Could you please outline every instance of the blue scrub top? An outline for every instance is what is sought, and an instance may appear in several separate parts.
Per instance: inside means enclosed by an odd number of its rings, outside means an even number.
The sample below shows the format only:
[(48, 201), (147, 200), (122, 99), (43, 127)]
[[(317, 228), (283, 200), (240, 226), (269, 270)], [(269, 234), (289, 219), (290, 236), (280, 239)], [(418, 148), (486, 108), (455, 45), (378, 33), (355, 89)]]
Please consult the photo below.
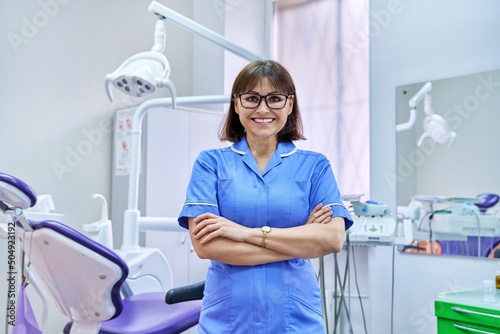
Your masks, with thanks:
[[(332, 206), (333, 217), (344, 217), (346, 230), (352, 225), (352, 218), (342, 203), (339, 190), (329, 162), (325, 156), (315, 152), (300, 150), (291, 142), (280, 142), (263, 173), (260, 172), (244, 138), (230, 147), (202, 151), (193, 166), (191, 179), (187, 190), (186, 201), (178, 219), (180, 225), (188, 229), (187, 218), (210, 212), (251, 228), (265, 226), (283, 228), (304, 225), (312, 209), (319, 203)], [(212, 261), (207, 274), (202, 309), (199, 326), (199, 333), (221, 334), (226, 333), (299, 333), (324, 334), (321, 299), (315, 271), (309, 259), (296, 259), (255, 266), (234, 266)]]

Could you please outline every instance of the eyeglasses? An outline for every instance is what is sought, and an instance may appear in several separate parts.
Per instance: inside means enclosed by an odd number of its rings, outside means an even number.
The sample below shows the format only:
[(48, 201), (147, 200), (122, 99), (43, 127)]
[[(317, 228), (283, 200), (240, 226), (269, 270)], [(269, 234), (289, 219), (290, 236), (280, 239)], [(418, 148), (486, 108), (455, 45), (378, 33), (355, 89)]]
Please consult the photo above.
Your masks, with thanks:
[(264, 98), (266, 105), (271, 109), (280, 109), (284, 108), (289, 97), (293, 95), (275, 94), (270, 94), (263, 96), (258, 94), (252, 93), (241, 93), (237, 95), (239, 97), (242, 107), (249, 109), (257, 108), (260, 104), (263, 98)]

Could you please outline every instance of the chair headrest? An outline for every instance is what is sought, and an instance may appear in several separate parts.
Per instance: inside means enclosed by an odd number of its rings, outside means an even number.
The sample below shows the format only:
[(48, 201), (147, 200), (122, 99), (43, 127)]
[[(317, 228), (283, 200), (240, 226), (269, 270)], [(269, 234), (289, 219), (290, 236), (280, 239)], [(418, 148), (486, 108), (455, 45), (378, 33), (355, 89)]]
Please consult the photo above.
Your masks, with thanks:
[(1, 201), (9, 205), (23, 209), (34, 206), (37, 200), (37, 196), (35, 192), (29, 185), (17, 178), (11, 175), (4, 173), (0, 173), (0, 201)]

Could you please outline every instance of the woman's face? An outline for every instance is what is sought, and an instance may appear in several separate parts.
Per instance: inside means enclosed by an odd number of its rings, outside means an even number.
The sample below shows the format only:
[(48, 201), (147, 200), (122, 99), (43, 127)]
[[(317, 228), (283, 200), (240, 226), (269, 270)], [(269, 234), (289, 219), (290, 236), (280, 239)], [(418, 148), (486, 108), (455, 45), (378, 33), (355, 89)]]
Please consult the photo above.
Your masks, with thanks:
[[(259, 84), (235, 99), (235, 110), (239, 117), (241, 123), (245, 129), (247, 140), (275, 140), (279, 131), (283, 128), (286, 123), (288, 115), (292, 112), (293, 102), (293, 96), (288, 97), (287, 92), (276, 91), (266, 78), (259, 83)], [(267, 96), (267, 98), (261, 97), (259, 96)], [(259, 100), (260, 98), (260, 103), (256, 105)]]

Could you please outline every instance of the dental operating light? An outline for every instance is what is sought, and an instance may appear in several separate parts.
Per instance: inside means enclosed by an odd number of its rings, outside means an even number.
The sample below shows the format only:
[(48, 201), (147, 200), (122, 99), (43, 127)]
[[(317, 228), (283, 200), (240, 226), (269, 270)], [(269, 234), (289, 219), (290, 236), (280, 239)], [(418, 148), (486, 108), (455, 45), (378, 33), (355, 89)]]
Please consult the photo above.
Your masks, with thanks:
[(431, 82), (426, 82), (418, 92), (409, 100), (410, 114), (410, 118), (407, 122), (396, 125), (396, 131), (399, 132), (408, 130), (414, 126), (417, 116), (417, 107), (419, 103), (423, 101), (424, 107), (425, 117), (423, 122), (424, 132), (418, 140), (417, 145), (421, 146), (425, 138), (429, 138), (438, 144), (448, 144), (447, 146), (448, 150), (452, 145), (456, 137), (456, 133), (452, 131), (448, 123), (442, 116), (435, 114), (432, 109), (432, 95), (431, 97), (432, 86)]
[(167, 87), (170, 91), (175, 109), (176, 93), (175, 87), (169, 78), (170, 74), (170, 65), (166, 57), (163, 53), (165, 46), (165, 35), (164, 16), (158, 15), (158, 19), (156, 24), (154, 38), (155, 43), (150, 51), (140, 53), (133, 56), (124, 61), (113, 73), (106, 75), (105, 80), (106, 91), (109, 99), (113, 102), (113, 95), (111, 90), (111, 86), (128, 95), (135, 97), (141, 97), (155, 92), (157, 88)]

